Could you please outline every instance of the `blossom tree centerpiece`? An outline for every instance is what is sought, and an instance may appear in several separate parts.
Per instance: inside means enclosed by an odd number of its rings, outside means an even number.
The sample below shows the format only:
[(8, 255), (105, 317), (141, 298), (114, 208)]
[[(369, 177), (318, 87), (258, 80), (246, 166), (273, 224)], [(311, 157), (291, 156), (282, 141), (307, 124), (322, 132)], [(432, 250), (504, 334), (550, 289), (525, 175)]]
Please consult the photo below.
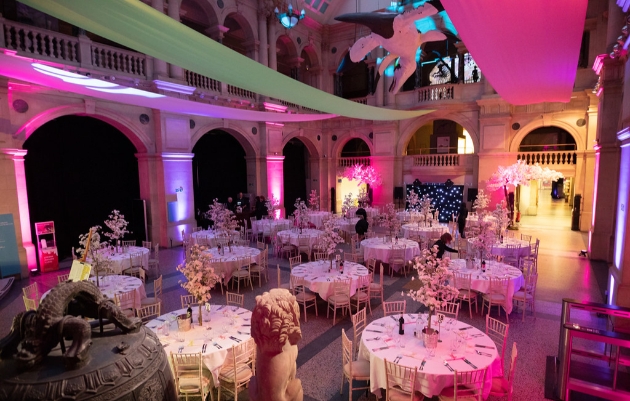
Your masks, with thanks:
[(269, 215), (273, 216), (274, 220), (279, 218), (279, 204), (280, 204), (279, 200), (272, 195), (269, 199), (266, 200), (265, 205), (267, 208)]
[(509, 211), (504, 200), (496, 204), (496, 209), (492, 212), (492, 216), (496, 219), (496, 234), (498, 238), (502, 238), (502, 234), (507, 228), (510, 222), (509, 217)]
[[(227, 236), (229, 238), (231, 233), (232, 233), (238, 228), (238, 222), (233, 212), (226, 208), (224, 204), (219, 203), (217, 198), (215, 198), (212, 205), (209, 206), (209, 211), (207, 212), (208, 218), (214, 222), (214, 230), (221, 235)], [(231, 241), (228, 241), (228, 245), (231, 250)]]
[(380, 217), (380, 222), (383, 227), (387, 228), (391, 237), (398, 233), (401, 227), (401, 223), (397, 216), (395, 206), (393, 203), (387, 203), (384, 209), (384, 213)]
[(296, 198), (294, 205), (295, 209), (293, 214), (295, 219), (295, 223), (299, 228), (301, 234), (305, 225), (307, 225), (309, 218), (309, 213), (310, 211), (305, 202), (300, 199), (302, 198)]
[[(107, 242), (101, 241), (102, 237), (100, 232), (102, 227), (97, 225), (90, 228), (90, 232), (79, 235), (79, 246), (75, 252), (82, 258), (84, 257), (88, 258), (92, 265), (96, 276), (97, 287), (100, 286), (99, 279), (99, 274), (101, 269), (109, 267), (111, 262), (105, 252), (108, 246)], [(89, 241), (89, 247), (88, 244), (88, 239)]]
[(323, 233), (319, 236), (319, 245), (329, 257), (332, 268), (332, 260), (330, 257), (335, 251), (337, 245), (345, 242), (343, 238), (338, 234), (336, 225), (334, 220), (330, 219), (325, 221), (323, 225), (324, 227)]
[[(344, 198), (342, 205), (342, 213), (344, 217), (348, 215), (349, 211), (354, 207), (356, 206), (356, 200), (352, 198), (352, 193), (348, 193)], [(351, 217), (353, 216), (349, 216), (347, 217)]]
[(308, 204), (309, 208), (313, 211), (319, 211), (320, 207), (320, 198), (317, 194), (317, 190), (311, 190), (311, 192), (309, 196)]
[(364, 188), (360, 188), (357, 201), (361, 206), (362, 207), (367, 207), (371, 202), (368, 191)]
[(425, 218), (425, 222), (431, 223), (430, 222), (432, 221), (433, 217), (433, 213), (434, 209), (432, 204), (432, 200), (427, 194), (423, 195), (419, 202), (419, 211), (422, 216), (423, 214)]
[(187, 262), (185, 261), (176, 267), (177, 271), (183, 273), (187, 280), (186, 282), (179, 281), (180, 285), (195, 297), (199, 305), (199, 315), (198, 322), (201, 327), (203, 323), (202, 314), (202, 306), (211, 299), (210, 290), (222, 280), (215, 272), (211, 264), (211, 260), (212, 256), (206, 252), (206, 247), (195, 244), (191, 247), (190, 256)]
[(437, 258), (438, 249), (436, 245), (430, 249), (423, 249), (421, 255), (414, 259), (413, 268), (417, 271), (418, 277), (413, 276), (411, 280), (418, 280), (420, 287), (416, 290), (410, 290), (408, 294), (412, 299), (420, 303), (428, 308), (429, 317), (425, 333), (430, 334), (435, 333), (431, 326), (431, 317), (435, 312), (435, 307), (443, 307), (458, 296), (459, 290), (449, 284), (453, 279), (453, 275), (448, 269), (450, 262), (450, 257)]
[(379, 186), (382, 182), (382, 178), (380, 174), (376, 171), (374, 167), (370, 166), (365, 166), (360, 164), (356, 164), (345, 169), (343, 176), (351, 181), (356, 180), (361, 184), (367, 184), (373, 187)]
[(109, 238), (113, 246), (118, 246), (120, 242), (124, 237), (125, 234), (131, 233), (127, 228), (129, 223), (124, 219), (124, 215), (117, 210), (113, 210), (109, 215), (109, 219), (104, 221), (104, 224), (112, 231), (104, 234), (105, 236)]
[(530, 180), (555, 181), (564, 177), (562, 173), (550, 169), (546, 167), (542, 168), (537, 164), (533, 165), (529, 165), (520, 160), (516, 163), (506, 167), (500, 165), (497, 171), (491, 176), (485, 187), (491, 191), (495, 191), (499, 189), (503, 189), (505, 198), (509, 208), (509, 226), (511, 226), (514, 219), (514, 202), (510, 198), (508, 192), (508, 186), (518, 187), (520, 185), (529, 186)]
[(419, 210), (421, 201), (417, 193), (413, 190), (411, 190), (409, 194), (407, 196), (408, 210), (411, 211), (416, 212)]
[(488, 196), (483, 189), (480, 189), (476, 199), (473, 203), (473, 208), (477, 214), (478, 218), (478, 226), (479, 234), (474, 238), (470, 239), (471, 246), (475, 253), (475, 255), (478, 255), (480, 260), (487, 258), (491, 253), (492, 247), (496, 241), (496, 236), (493, 228), (494, 223), (487, 218), (488, 214), (487, 208), (490, 202)]

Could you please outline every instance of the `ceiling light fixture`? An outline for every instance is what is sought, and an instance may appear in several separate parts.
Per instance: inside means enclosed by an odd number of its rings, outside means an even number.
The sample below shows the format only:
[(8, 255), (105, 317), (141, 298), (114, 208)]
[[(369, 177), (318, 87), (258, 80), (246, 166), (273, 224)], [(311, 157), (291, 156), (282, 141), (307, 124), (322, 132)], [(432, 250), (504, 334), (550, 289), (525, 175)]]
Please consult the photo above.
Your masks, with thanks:
[(274, 12), (279, 21), (286, 29), (290, 29), (296, 26), (299, 22), (299, 21), (305, 17), (305, 11), (306, 10), (302, 9), (299, 14), (295, 13), (292, 4), (292, 0), (289, 0), (287, 11), (281, 13), (278, 7), (275, 8)]

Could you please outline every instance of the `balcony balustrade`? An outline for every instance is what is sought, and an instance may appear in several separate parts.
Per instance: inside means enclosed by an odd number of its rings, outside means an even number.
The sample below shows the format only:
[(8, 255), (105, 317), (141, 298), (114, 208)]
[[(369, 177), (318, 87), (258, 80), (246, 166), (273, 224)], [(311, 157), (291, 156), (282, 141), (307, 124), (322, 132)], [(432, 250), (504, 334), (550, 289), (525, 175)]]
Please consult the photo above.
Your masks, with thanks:
[(517, 160), (521, 160), (528, 165), (530, 164), (549, 165), (575, 165), (577, 162), (577, 153), (574, 149), (569, 151), (548, 151), (526, 152), (518, 152), (517, 156)]
[(338, 159), (338, 167), (348, 167), (353, 166), (359, 164), (359, 165), (370, 166), (371, 162), (371, 158), (369, 157), (341, 157), (339, 158)]

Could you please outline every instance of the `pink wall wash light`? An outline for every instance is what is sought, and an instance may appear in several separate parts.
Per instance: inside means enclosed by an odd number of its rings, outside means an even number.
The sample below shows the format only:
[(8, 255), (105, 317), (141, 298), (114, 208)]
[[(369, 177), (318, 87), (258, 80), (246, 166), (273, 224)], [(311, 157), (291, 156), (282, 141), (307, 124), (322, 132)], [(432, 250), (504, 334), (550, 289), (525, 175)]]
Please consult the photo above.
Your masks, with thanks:
[(499, 7), (496, 0), (442, 0), (443, 5), (460, 35), (467, 48), (494, 89), (509, 103), (517, 105), (545, 102), (569, 102), (573, 88), (586, 15), (588, 0), (536, 0), (500, 2)]

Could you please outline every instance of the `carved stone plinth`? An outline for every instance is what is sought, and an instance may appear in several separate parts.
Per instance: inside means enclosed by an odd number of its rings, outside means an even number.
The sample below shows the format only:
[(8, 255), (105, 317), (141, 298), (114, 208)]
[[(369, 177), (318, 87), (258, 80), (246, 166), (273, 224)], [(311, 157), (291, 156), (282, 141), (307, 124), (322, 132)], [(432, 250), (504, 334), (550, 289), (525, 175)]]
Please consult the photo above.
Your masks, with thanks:
[[(103, 334), (98, 334), (98, 327), (92, 331), (92, 345), (89, 352), (90, 358), (83, 367), (75, 370), (66, 370), (59, 345), (53, 349), (40, 363), (29, 370), (20, 372), (14, 359), (0, 360), (0, 401), (78, 400), (165, 401), (176, 401), (177, 397), (172, 373), (168, 362), (168, 358), (155, 334), (143, 326), (137, 333), (121, 334), (119, 329), (106, 329)], [(66, 341), (66, 345), (70, 347), (71, 341)]]

